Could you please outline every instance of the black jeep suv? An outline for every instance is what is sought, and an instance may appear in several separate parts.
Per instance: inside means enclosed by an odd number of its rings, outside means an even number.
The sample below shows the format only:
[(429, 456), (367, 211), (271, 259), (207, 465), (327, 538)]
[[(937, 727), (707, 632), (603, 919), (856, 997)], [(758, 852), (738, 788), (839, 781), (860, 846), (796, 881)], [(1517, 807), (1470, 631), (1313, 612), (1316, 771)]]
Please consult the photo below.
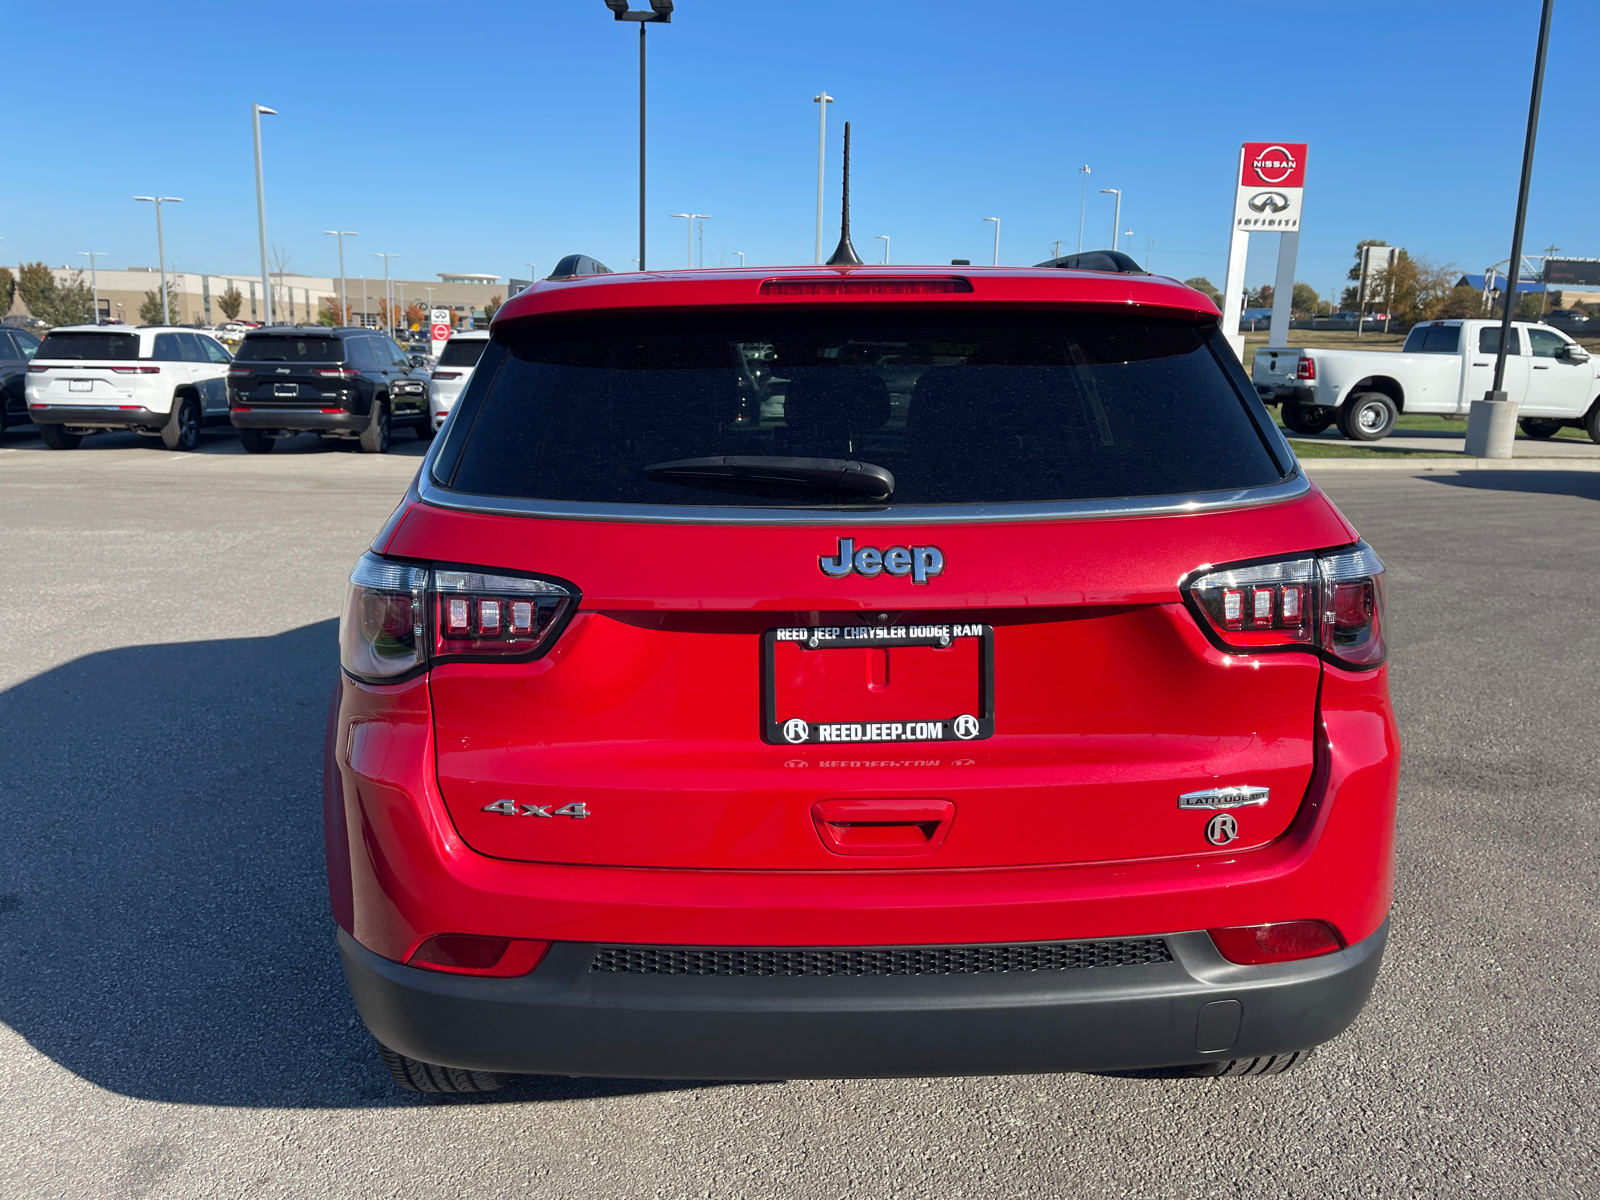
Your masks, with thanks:
[(357, 439), (362, 452), (381, 453), (388, 449), (391, 428), (410, 427), (424, 440), (434, 435), (428, 409), (426, 375), (415, 375), (406, 354), (392, 338), (364, 328), (282, 327), (255, 330), (245, 336), (229, 372), (230, 418), (248, 452), (268, 453), (277, 438), (308, 430), (326, 438)]

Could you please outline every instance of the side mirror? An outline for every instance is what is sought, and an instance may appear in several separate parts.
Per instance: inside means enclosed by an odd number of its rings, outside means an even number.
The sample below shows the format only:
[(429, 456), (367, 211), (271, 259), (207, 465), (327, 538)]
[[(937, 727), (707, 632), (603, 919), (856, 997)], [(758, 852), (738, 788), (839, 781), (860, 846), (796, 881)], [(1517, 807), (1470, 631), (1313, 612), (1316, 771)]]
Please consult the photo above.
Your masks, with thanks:
[(1568, 344), (1563, 346), (1559, 357), (1568, 362), (1579, 364), (1589, 361), (1591, 356), (1587, 350), (1577, 344)]

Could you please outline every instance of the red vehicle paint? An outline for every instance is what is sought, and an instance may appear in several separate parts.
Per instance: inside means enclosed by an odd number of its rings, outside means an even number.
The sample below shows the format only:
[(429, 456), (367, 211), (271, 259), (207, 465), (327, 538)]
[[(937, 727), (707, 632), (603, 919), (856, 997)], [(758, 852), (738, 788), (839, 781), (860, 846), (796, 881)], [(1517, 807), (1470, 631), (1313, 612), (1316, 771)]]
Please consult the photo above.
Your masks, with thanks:
[[(500, 310), (489, 350), (412, 489), (357, 570), (330, 722), (326, 779), (330, 891), (351, 988), (403, 1085), (469, 1091), (514, 1072), (742, 1077), (1164, 1067), (1235, 1073), (1276, 1070), (1348, 1024), (1366, 998), (1385, 940), (1399, 748), (1383, 664), (1381, 565), (1325, 496), (1301, 476), (1235, 361), (1215, 352), (1216, 309), (1172, 280), (1062, 270), (861, 268), (616, 275), (537, 285)], [(1187, 413), (1178, 370), (1205, 371), (1207, 414)], [(859, 460), (890, 473), (893, 496), (862, 499)], [(812, 500), (809, 479), (849, 461), (851, 473)]]

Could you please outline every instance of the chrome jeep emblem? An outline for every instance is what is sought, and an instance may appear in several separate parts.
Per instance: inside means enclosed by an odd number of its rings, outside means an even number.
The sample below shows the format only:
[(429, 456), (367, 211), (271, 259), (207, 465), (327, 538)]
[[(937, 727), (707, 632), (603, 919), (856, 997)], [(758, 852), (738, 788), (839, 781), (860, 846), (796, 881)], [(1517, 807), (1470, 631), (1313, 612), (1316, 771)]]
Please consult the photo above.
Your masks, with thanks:
[(819, 557), (819, 568), (829, 578), (844, 578), (853, 573), (869, 578), (884, 573), (897, 577), (910, 576), (913, 584), (925, 585), (931, 577), (941, 574), (946, 563), (942, 552), (934, 546), (893, 546), (883, 550), (871, 547), (856, 548), (854, 538), (839, 538), (835, 557)]

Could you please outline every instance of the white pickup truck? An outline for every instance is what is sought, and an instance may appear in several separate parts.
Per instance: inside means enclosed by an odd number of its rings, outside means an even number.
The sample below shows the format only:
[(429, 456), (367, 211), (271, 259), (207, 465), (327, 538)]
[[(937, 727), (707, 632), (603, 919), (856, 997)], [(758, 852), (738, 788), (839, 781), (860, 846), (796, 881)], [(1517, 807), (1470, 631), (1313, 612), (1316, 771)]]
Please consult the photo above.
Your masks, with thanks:
[[(1441, 320), (1415, 325), (1400, 352), (1336, 349), (1258, 349), (1251, 378), (1264, 402), (1283, 405), (1283, 425), (1302, 434), (1317, 434), (1336, 421), (1345, 438), (1373, 442), (1391, 433), (1399, 414), (1463, 415), (1491, 389), (1501, 324), (1492, 320)], [(1520, 428), (1531, 437), (1548, 438), (1565, 426), (1583, 428), (1600, 444), (1600, 373), (1588, 352), (1565, 333), (1543, 324), (1513, 323), (1503, 383), (1508, 398), (1520, 401)]]

